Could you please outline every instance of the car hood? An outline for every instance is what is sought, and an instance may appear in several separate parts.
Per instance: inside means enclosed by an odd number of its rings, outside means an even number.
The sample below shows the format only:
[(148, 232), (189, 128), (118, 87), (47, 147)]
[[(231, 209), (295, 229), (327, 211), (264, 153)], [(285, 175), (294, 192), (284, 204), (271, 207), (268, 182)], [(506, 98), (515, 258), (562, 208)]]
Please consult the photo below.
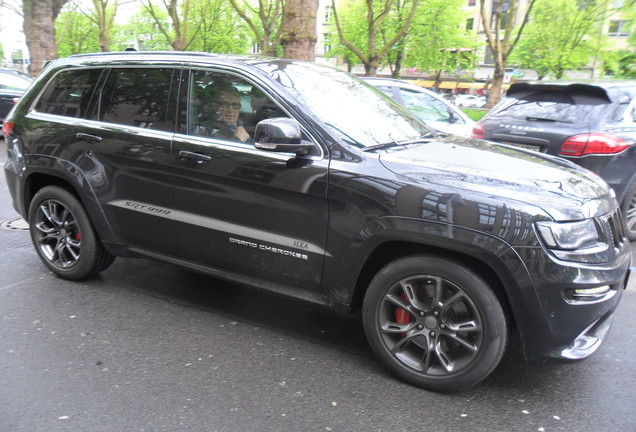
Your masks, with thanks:
[(394, 148), (380, 156), (381, 163), (389, 170), (412, 181), (442, 190), (451, 190), (471, 200), (471, 195), (478, 195), (509, 202), (521, 206), (533, 205), (539, 207), (555, 220), (575, 220), (607, 213), (616, 206), (609, 188), (600, 177), (563, 159), (484, 141), (450, 136), (404, 147)]

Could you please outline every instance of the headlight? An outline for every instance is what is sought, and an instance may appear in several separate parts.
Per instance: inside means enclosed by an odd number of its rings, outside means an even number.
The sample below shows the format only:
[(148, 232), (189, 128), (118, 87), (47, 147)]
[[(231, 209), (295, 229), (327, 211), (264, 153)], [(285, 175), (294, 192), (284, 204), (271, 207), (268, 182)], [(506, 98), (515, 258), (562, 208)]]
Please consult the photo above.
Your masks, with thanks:
[(586, 219), (586, 220), (570, 222), (560, 222), (546, 221), (536, 222), (537, 231), (546, 248), (555, 256), (561, 260), (588, 263), (601, 263), (611, 261), (611, 247), (604, 239), (602, 232), (593, 219)]
[(537, 228), (543, 240), (548, 248), (554, 248), (564, 250), (575, 250), (580, 248), (587, 244), (592, 244), (598, 241), (598, 232), (592, 219), (581, 221), (560, 223), (554, 222), (536, 222)]

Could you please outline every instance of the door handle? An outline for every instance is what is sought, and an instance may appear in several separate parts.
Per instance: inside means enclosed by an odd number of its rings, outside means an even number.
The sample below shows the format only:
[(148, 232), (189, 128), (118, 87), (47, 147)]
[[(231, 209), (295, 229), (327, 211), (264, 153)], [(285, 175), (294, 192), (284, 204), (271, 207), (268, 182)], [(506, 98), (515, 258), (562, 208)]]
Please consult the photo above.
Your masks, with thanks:
[(201, 163), (207, 162), (212, 160), (213, 159), (209, 156), (203, 154), (186, 151), (180, 151), (179, 154), (179, 158), (184, 159), (190, 160), (200, 164)]
[(85, 133), (76, 133), (76, 138), (84, 140), (90, 142), (100, 142), (102, 141), (102, 137)]

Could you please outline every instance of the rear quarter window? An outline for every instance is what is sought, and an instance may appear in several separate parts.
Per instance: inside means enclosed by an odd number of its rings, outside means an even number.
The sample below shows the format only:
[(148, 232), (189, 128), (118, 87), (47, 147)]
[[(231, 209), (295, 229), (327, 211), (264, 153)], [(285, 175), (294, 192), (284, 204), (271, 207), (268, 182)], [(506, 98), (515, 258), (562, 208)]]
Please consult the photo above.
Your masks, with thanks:
[(34, 108), (38, 112), (71, 117), (83, 118), (89, 105), (91, 96), (101, 73), (101, 69), (85, 69), (83, 70), (75, 70), (63, 71), (56, 75), (44, 89), (38, 99)]

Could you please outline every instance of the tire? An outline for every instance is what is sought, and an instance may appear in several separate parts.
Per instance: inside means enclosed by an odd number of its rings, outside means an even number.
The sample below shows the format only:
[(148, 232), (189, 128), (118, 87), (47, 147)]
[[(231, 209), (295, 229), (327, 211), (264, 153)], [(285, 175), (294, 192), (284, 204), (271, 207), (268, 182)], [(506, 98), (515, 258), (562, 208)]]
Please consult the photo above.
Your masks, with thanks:
[(70, 280), (78, 280), (92, 276), (108, 268), (116, 257), (107, 252), (96, 234), (85, 210), (77, 198), (65, 189), (57, 186), (46, 186), (36, 193), (29, 207), (29, 227), (31, 238), (37, 253), (46, 266), (59, 277)]
[(629, 241), (636, 241), (636, 181), (634, 181), (628, 188), (626, 192), (621, 206), (621, 210), (624, 222), (625, 229), (625, 233)]
[(388, 264), (373, 278), (364, 297), (363, 310), (363, 325), (370, 345), (382, 364), (395, 375), (410, 384), (430, 390), (447, 392), (460, 390), (476, 384), (488, 376), (501, 360), (506, 348), (508, 337), (508, 327), (505, 314), (497, 297), (485, 281), (478, 275), (459, 263), (447, 259), (423, 255), (418, 255), (400, 259)]

